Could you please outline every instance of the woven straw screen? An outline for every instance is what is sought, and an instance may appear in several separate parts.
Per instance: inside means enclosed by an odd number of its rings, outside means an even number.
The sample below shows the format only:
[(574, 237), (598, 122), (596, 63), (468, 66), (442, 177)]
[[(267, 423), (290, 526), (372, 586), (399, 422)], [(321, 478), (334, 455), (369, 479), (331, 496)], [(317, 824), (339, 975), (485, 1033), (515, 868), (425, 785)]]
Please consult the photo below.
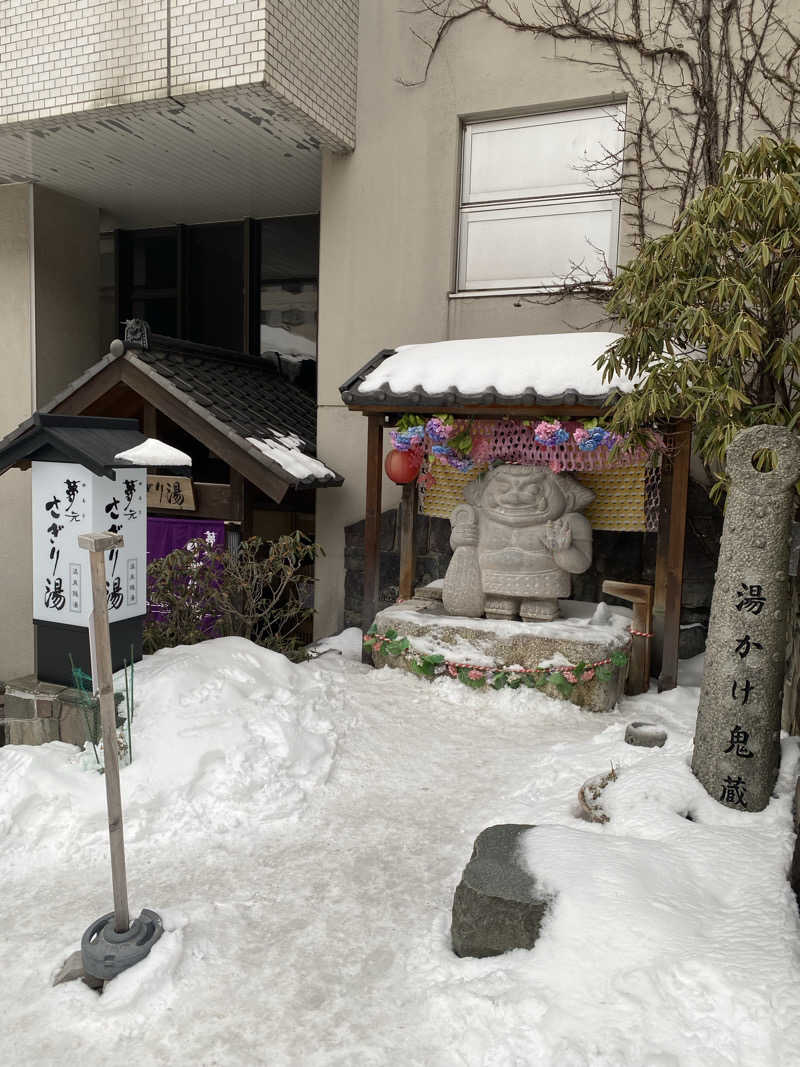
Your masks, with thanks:
[[(655, 531), (657, 527), (660, 475), (659, 468), (641, 464), (636, 466), (617, 467), (599, 471), (569, 471), (570, 475), (595, 493), (595, 500), (584, 512), (594, 529), (600, 531)], [(448, 518), (456, 506), (463, 501), (463, 492), (466, 485), (488, 469), (486, 465), (474, 468), (466, 473), (435, 461), (430, 468), (435, 480), (433, 484), (420, 489), (420, 511), (426, 515)]]

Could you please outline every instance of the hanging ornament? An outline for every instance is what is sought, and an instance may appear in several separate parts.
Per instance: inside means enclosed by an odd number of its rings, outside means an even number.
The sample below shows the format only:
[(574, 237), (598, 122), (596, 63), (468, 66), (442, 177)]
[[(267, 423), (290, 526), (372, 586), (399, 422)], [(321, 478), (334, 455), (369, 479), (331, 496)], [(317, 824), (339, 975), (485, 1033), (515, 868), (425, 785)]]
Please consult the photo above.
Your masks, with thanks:
[(418, 475), (421, 465), (421, 457), (416, 451), (392, 449), (387, 455), (385, 462), (385, 470), (388, 477), (396, 484), (404, 484), (412, 482)]

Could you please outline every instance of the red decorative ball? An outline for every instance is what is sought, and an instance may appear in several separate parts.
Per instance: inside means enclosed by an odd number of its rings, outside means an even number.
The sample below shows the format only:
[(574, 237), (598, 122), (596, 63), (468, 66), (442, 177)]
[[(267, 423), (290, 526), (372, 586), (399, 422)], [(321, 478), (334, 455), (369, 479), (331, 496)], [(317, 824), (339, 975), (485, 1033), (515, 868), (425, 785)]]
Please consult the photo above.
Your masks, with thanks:
[(421, 459), (409, 451), (403, 451), (394, 448), (387, 455), (385, 462), (385, 470), (388, 477), (397, 484), (404, 484), (412, 482), (418, 475), (421, 464)]

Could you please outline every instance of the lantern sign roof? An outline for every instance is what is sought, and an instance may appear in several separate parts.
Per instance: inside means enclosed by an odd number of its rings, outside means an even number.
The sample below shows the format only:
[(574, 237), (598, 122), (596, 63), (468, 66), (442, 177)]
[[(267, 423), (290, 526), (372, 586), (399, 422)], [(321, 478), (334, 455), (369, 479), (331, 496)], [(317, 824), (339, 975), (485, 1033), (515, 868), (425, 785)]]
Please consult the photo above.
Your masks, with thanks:
[[(139, 431), (137, 419), (61, 415), (36, 412), (0, 441), (0, 474), (13, 467), (26, 466), (33, 460), (79, 463), (96, 475), (116, 479), (115, 468), (164, 465), (165, 461), (150, 463), (151, 455), (146, 463), (124, 454), (143, 446), (149, 440)], [(185, 462), (176, 464), (173, 456), (166, 463), (170, 466), (189, 464)], [(188, 457), (178, 452), (186, 462)]]
[(444, 410), (481, 406), (528, 408), (544, 406), (578, 406), (601, 408), (621, 393), (631, 392), (637, 382), (622, 375), (605, 382), (595, 362), (621, 335), (607, 332), (573, 332), (569, 333), (461, 340), (406, 345), (381, 351), (339, 388), (343, 399), (349, 407), (377, 410), (406, 409)]

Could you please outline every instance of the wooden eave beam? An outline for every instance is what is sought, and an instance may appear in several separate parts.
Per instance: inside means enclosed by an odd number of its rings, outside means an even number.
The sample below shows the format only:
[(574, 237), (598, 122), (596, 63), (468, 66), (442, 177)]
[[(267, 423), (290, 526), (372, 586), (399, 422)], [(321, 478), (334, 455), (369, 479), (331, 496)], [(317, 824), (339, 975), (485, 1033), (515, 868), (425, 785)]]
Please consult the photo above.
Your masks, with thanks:
[(115, 386), (122, 382), (122, 360), (116, 360), (78, 388), (52, 409), (52, 414), (73, 415), (80, 415), (109, 392)]
[(452, 406), (437, 404), (433, 400), (429, 406), (421, 407), (417, 404), (409, 405), (364, 406), (348, 405), (348, 410), (368, 416), (375, 415), (407, 414), (419, 412), (420, 416), (433, 413), (451, 415), (455, 418), (462, 417), (472, 417), (495, 419), (507, 416), (515, 417), (570, 418), (599, 418), (610, 411), (611, 407), (601, 407), (586, 405), (561, 406), (553, 405), (520, 406), (488, 405)]

